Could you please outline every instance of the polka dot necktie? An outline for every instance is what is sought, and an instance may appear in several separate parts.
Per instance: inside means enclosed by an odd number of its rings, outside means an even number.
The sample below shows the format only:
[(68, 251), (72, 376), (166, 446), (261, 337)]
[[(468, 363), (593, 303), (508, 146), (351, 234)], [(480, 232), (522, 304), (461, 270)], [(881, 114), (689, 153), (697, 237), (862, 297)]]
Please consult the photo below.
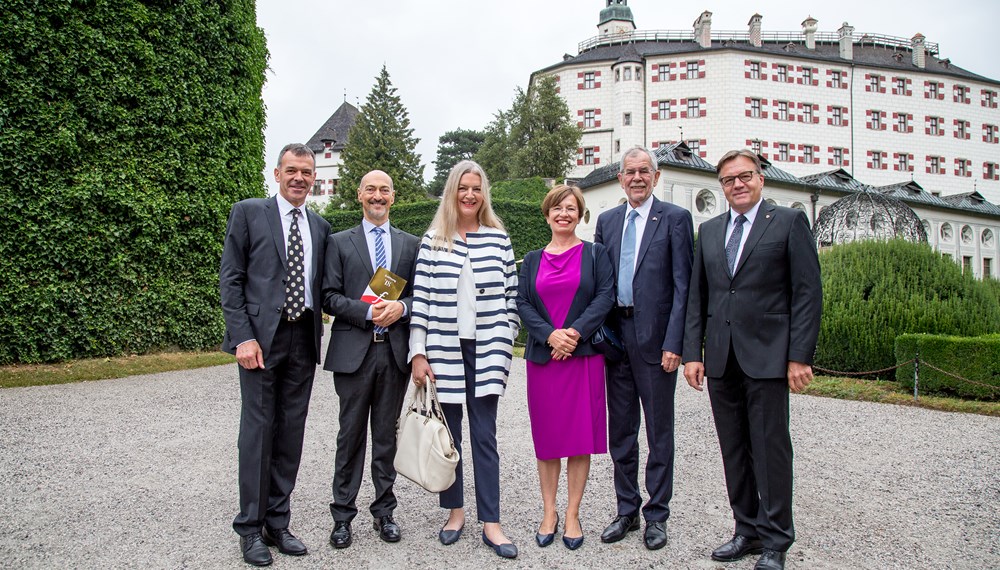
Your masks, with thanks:
[(298, 224), (298, 218), (301, 214), (300, 209), (292, 209), (291, 214), (292, 218), (287, 239), (287, 279), (286, 284), (284, 314), (290, 320), (296, 320), (300, 318), (306, 308), (305, 301), (304, 254), (302, 239)]

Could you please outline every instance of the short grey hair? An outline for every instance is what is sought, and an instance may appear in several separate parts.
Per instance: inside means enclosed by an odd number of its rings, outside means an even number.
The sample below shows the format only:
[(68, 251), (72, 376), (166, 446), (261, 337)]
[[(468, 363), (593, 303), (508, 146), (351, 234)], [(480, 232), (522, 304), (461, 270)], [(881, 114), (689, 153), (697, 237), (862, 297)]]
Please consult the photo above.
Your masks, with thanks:
[(620, 171), (624, 173), (625, 163), (626, 159), (633, 157), (640, 154), (644, 154), (647, 158), (653, 171), (658, 170), (658, 162), (654, 154), (646, 148), (642, 146), (634, 146), (622, 154), (620, 161)]
[(308, 146), (300, 143), (292, 143), (284, 146), (279, 153), (276, 168), (280, 168), (282, 159), (285, 153), (290, 152), (295, 156), (301, 157), (306, 156), (310, 157), (313, 160), (314, 168), (316, 163), (315, 154)]

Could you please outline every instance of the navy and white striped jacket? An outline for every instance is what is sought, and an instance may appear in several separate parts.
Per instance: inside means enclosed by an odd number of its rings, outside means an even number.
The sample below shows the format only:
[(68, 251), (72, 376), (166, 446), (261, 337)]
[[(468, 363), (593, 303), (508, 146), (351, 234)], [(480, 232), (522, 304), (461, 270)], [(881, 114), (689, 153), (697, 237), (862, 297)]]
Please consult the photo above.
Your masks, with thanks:
[(513, 249), (508, 235), (495, 228), (481, 227), (476, 233), (468, 232), (464, 242), (456, 236), (452, 251), (433, 249), (433, 233), (429, 232), (423, 237), (417, 258), (410, 323), (409, 360), (419, 354), (425, 355), (436, 379), (436, 386), (440, 401), (446, 403), (463, 403), (466, 398), (464, 368), (458, 334), (457, 297), (459, 274), (467, 256), (471, 262), (476, 288), (476, 373), (474, 398), (489, 395), (503, 395), (512, 358), (512, 347), (520, 326), (516, 305), (517, 279)]

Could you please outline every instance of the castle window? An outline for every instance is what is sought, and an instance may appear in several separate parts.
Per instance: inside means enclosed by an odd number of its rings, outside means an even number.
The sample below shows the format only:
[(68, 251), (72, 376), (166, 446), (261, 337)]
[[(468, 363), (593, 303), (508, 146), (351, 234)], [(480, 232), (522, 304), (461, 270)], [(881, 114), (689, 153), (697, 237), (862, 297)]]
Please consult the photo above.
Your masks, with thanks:
[(623, 71), (623, 79), (624, 81), (628, 81), (632, 80), (632, 68), (630, 67), (625, 67)]
[(843, 88), (843, 71), (833, 71), (831, 75), (831, 87), (836, 88)]
[(623, 118), (622, 122), (623, 126), (631, 126), (632, 124), (632, 115), (630, 112), (626, 112), (624, 113), (623, 114)]
[(751, 117), (757, 118), (761, 118), (761, 99), (751, 99)]
[(591, 89), (595, 88), (595, 72), (584, 72), (584, 89)]
[(777, 65), (775, 70), (776, 72), (778, 82), (788, 82), (788, 70), (786, 65)]
[(583, 161), (585, 165), (593, 165), (595, 156), (594, 149), (593, 147), (584, 148)]
[(658, 81), (665, 81), (669, 80), (669, 66), (665, 65), (660, 65), (658, 69)]
[(833, 107), (832, 112), (832, 125), (837, 126), (844, 126), (844, 109), (840, 107)]
[(779, 153), (778, 160), (783, 161), (789, 161), (789, 147), (788, 143), (779, 143)]
[(779, 101), (778, 106), (777, 119), (783, 121), (789, 120), (788, 107), (788, 103), (784, 101)]
[(659, 101), (658, 108), (658, 116), (660, 120), (665, 120), (669, 118), (670, 110), (670, 100)]
[(591, 109), (584, 110), (584, 128), (595, 128), (595, 110)]
[(832, 148), (832, 160), (834, 165), (841, 166), (844, 164), (844, 149), (840, 148)]
[(701, 116), (700, 111), (700, 101), (698, 97), (687, 99), (687, 118), (697, 118)]
[(814, 147), (811, 145), (806, 145), (803, 149), (803, 162), (809, 164), (815, 163)]
[(802, 109), (802, 121), (810, 124), (814, 122), (814, 112), (812, 104), (805, 104)]
[(805, 67), (802, 71), (802, 76), (803, 84), (807, 85), (811, 85), (813, 81), (813, 68)]
[(753, 60), (750, 64), (750, 79), (761, 79), (761, 63)]
[(910, 171), (909, 156), (907, 153), (900, 153), (897, 158), (897, 170), (905, 172)]

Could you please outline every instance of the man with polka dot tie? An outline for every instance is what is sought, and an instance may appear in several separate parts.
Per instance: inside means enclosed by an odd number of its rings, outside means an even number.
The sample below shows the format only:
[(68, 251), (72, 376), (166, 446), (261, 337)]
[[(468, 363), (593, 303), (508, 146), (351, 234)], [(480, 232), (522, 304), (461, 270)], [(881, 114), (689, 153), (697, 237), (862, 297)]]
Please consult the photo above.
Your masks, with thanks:
[(244, 562), (262, 567), (273, 562), (268, 546), (275, 546), (283, 554), (298, 556), (308, 553), (304, 544), (289, 531), (290, 496), (295, 485), (301, 455), (306, 415), (316, 366), (319, 362), (322, 329), (320, 289), (323, 277), (325, 247), (330, 225), (304, 205), (316, 177), (314, 152), (300, 143), (283, 147), (274, 174), (280, 188), (277, 197), (244, 199), (233, 206), (227, 226), (220, 272), (220, 292), (226, 327), (223, 349), (237, 356), (242, 403), (238, 447), (240, 511), (232, 526), (240, 536)]

